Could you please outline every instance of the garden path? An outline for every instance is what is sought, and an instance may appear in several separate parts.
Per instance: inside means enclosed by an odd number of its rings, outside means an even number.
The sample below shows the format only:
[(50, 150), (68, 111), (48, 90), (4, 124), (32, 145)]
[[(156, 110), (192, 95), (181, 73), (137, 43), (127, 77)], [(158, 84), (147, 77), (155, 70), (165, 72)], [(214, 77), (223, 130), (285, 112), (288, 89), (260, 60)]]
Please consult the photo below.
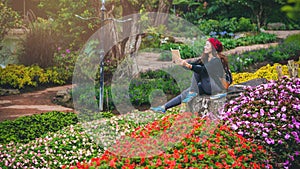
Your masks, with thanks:
[[(44, 112), (53, 111), (58, 111), (71, 112), (75, 110), (51, 103), (51, 99), (56, 95), (57, 91), (64, 90), (73, 86), (71, 85), (65, 85), (63, 86), (49, 88), (42, 90), (29, 93), (25, 93), (17, 95), (5, 96), (0, 97), (0, 121), (14, 119), (21, 116), (36, 114)], [(139, 71), (144, 71), (150, 69), (154, 70), (169, 66), (172, 64), (170, 61), (158, 61), (159, 54), (143, 52), (143, 53), (138, 54), (137, 59), (137, 63)], [(271, 46), (277, 45), (277, 43), (272, 43), (268, 44), (261, 44), (248, 46), (238, 47), (234, 49), (230, 50), (224, 52), (224, 54), (240, 53), (245, 51), (259, 49), (263, 48), (267, 48)], [(300, 33), (300, 29), (296, 31), (265, 31), (267, 32), (276, 34), (280, 38), (285, 38), (289, 35), (297, 33)]]
[(47, 88), (46, 89), (28, 93), (24, 93), (16, 95), (4, 96), (0, 97), (0, 121), (14, 119), (18, 117), (42, 113), (44, 112), (55, 111), (71, 112), (74, 110), (72, 109), (57, 105), (51, 102), (52, 98), (56, 95), (57, 91), (64, 90), (73, 86), (71, 85), (65, 85), (63, 86)]

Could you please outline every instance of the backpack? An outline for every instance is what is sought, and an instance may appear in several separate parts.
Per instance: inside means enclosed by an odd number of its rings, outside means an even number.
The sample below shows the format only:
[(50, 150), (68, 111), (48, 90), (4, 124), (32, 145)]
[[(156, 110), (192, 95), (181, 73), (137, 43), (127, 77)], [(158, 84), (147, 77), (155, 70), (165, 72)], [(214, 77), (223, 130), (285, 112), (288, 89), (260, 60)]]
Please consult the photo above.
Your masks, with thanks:
[(220, 81), (222, 82), (223, 87), (227, 90), (229, 87), (233, 82), (232, 75), (230, 70), (228, 66), (225, 64), (223, 59), (221, 59), (222, 64), (224, 69), (225, 74), (224, 77), (220, 77)]

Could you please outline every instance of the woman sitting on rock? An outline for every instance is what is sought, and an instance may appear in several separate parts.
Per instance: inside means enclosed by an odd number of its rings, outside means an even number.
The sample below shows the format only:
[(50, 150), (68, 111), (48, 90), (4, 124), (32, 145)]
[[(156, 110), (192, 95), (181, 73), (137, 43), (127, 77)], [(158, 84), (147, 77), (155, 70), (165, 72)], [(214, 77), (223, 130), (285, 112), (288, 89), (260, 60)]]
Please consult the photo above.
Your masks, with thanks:
[(215, 38), (209, 38), (206, 42), (203, 54), (199, 57), (192, 60), (185, 60), (181, 59), (178, 61), (179, 65), (180, 65), (192, 71), (193, 71), (193, 75), (190, 87), (182, 92), (182, 93), (161, 106), (155, 107), (151, 107), (150, 109), (157, 112), (164, 112), (168, 109), (181, 104), (182, 102), (186, 103), (190, 101), (198, 95), (204, 95), (202, 94), (211, 95), (215, 95), (210, 98), (215, 99), (220, 97), (227, 96), (224, 93), (232, 82), (231, 74), (229, 69), (228, 60), (226, 56), (222, 54), (223, 46), (221, 42)]

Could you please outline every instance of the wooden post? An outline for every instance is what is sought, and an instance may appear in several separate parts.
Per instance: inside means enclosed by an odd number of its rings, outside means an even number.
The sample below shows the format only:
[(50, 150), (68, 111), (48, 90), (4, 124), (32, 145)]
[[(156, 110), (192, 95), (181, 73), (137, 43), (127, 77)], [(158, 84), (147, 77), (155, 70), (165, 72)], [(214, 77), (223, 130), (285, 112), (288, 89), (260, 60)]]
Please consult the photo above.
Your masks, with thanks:
[(281, 80), (283, 76), (282, 70), (282, 66), (277, 66), (276, 68), (278, 75), (278, 80)]

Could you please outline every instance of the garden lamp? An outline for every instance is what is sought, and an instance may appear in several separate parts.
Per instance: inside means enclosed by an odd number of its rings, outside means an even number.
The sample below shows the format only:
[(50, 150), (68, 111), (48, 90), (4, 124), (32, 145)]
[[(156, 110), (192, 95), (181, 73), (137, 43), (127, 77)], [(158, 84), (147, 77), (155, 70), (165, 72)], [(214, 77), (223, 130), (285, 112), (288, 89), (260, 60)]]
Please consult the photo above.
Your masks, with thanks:
[[(103, 109), (103, 102), (104, 80), (104, 33), (102, 30), (100, 33), (100, 65), (100, 80), (99, 97), (99, 110), (102, 111)], [(104, 19), (105, 21), (104, 14), (105, 10), (106, 12), (105, 5), (105, 0), (102, 0), (101, 15), (101, 28), (104, 24)]]
[[(99, 70), (100, 75), (100, 79), (99, 96), (99, 110), (102, 111), (103, 109), (103, 104), (104, 82), (104, 54), (105, 56), (104, 49), (104, 33), (102, 30), (100, 33), (100, 54), (100, 72)], [(125, 22), (130, 21), (133, 19), (131, 18), (124, 20), (120, 20), (112, 18), (107, 18), (105, 19), (104, 15), (106, 10), (105, 5), (105, 0), (102, 0), (101, 12), (101, 16), (99, 17), (92, 17), (86, 18), (75, 14), (76, 17), (82, 19), (82, 20), (99, 19), (101, 20), (101, 27), (103, 26), (105, 21), (109, 20), (117, 22)]]

